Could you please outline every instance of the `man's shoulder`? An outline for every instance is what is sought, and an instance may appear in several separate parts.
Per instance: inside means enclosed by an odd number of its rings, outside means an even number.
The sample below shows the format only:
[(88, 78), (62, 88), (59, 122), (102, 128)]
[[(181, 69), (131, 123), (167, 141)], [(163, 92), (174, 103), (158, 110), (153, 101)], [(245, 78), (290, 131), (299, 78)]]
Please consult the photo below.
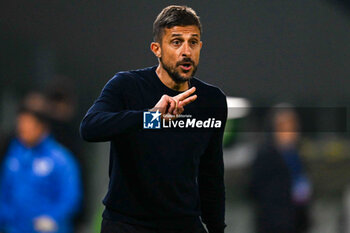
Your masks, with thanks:
[(17, 137), (12, 137), (12, 138), (7, 141), (9, 141), (7, 146), (6, 150), (3, 151), (7, 154), (5, 154), (5, 157), (10, 155), (14, 155), (17, 156), (19, 154), (18, 151), (23, 150), (27, 150), (27, 148), (23, 146), (23, 145), (19, 140)]
[(147, 67), (145, 68), (137, 69), (133, 70), (121, 71), (116, 73), (109, 81), (109, 82), (116, 83), (123, 83), (133, 81), (141, 81), (151, 76), (154, 71), (154, 68), (156, 67)]
[(7, 149), (5, 154), (4, 154), (1, 162), (3, 163), (5, 167), (10, 168), (15, 165), (17, 166), (19, 164), (13, 164), (19, 162), (23, 156), (20, 156), (20, 150), (24, 148), (20, 143), (18, 139), (16, 138), (11, 138), (11, 140), (9, 142), (8, 149)]

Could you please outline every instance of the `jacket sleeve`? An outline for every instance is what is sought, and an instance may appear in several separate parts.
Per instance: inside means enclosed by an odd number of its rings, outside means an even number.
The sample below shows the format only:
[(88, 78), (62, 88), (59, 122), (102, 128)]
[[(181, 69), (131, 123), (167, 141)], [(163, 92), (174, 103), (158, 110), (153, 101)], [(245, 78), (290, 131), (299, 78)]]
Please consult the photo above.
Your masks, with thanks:
[(64, 151), (60, 152), (65, 156), (56, 160), (55, 163), (55, 187), (53, 187), (56, 191), (57, 199), (49, 208), (50, 212), (46, 214), (50, 216), (58, 223), (71, 219), (73, 215), (77, 213), (77, 212), (81, 206), (82, 194), (82, 186), (81, 181), (80, 170), (77, 162), (69, 152)]
[(225, 197), (224, 174), (223, 153), (222, 144), (223, 136), (227, 115), (227, 109), (226, 98), (222, 93), (220, 104), (218, 107), (219, 117), (222, 123), (220, 130), (215, 130), (211, 136), (210, 142), (205, 152), (201, 157), (200, 161), (198, 181), (201, 204), (202, 220), (206, 225), (210, 233), (223, 233), (226, 226), (225, 221)]
[(126, 109), (125, 103), (126, 99), (126, 95), (131, 85), (131, 78), (125, 75), (119, 73), (106, 84), (98, 98), (89, 110), (83, 119), (80, 126), (80, 132), (83, 139), (90, 142), (96, 142), (109, 141), (114, 137), (122, 133), (141, 128), (142, 126), (143, 110), (134, 110)]

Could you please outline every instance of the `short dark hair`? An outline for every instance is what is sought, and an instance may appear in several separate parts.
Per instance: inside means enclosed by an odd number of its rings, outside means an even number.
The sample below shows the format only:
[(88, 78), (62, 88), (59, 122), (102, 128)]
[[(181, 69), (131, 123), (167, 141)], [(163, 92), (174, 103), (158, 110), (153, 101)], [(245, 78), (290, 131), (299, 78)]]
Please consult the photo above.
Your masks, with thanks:
[(162, 42), (161, 41), (164, 31), (165, 28), (171, 28), (175, 26), (185, 26), (194, 25), (198, 27), (200, 32), (202, 32), (202, 27), (200, 22), (199, 17), (196, 13), (192, 8), (185, 6), (171, 5), (163, 9), (157, 17), (153, 24), (153, 37), (154, 41), (158, 42)]

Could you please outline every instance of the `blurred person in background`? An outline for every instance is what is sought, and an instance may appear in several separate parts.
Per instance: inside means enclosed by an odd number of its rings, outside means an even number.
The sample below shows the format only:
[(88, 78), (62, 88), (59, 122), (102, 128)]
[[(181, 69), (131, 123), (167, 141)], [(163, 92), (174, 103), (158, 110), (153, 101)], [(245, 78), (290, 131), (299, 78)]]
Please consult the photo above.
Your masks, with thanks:
[(292, 108), (281, 105), (273, 109), (269, 119), (269, 132), (264, 144), (259, 149), (252, 168), (252, 172), (251, 191), (256, 202), (256, 233), (299, 233), (306, 232), (310, 224), (308, 209), (311, 197), (311, 185), (304, 168), (300, 156), (298, 148), (298, 143), (300, 136), (300, 127), (298, 117), (295, 111)]
[(76, 211), (80, 208), (81, 192), (80, 170), (72, 154), (56, 141), (50, 133), (49, 123), (45, 106), (40, 104), (46, 101), (37, 96), (36, 102), (29, 98), (24, 103), (24, 107), (20, 108), (16, 119), (17, 129), (17, 136), (11, 141), (7, 149), (1, 171), (0, 182), (0, 228), (3, 232), (10, 233), (20, 233), (50, 232), (63, 233), (72, 232), (72, 227), (71, 220)]

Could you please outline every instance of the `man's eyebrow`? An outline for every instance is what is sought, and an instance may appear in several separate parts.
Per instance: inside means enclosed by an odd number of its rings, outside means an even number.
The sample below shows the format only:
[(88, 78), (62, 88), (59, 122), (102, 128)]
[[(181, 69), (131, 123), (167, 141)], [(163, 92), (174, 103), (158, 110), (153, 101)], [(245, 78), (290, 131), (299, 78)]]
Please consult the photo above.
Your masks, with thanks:
[(173, 37), (182, 36), (182, 34), (172, 34), (171, 36)]
[[(171, 37), (183, 36), (182, 35), (182, 34), (172, 34)], [(199, 37), (199, 35), (197, 34), (192, 34), (191, 36), (195, 37)]]

